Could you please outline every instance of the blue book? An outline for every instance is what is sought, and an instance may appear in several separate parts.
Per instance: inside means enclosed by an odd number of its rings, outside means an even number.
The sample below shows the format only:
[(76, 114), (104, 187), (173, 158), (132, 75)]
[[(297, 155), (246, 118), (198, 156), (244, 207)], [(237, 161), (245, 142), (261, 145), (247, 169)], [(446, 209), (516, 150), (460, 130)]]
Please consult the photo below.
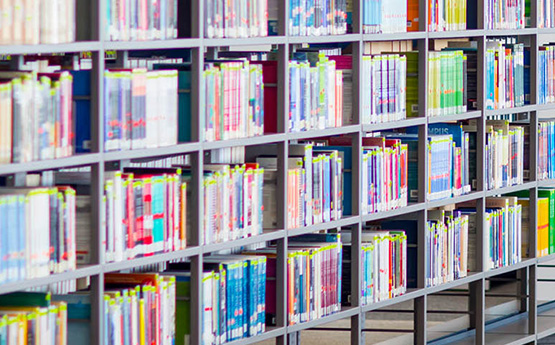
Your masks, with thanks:
[(75, 108), (74, 118), (75, 122), (75, 153), (85, 153), (90, 152), (91, 138), (91, 118), (90, 113), (91, 105), (90, 101), (91, 93), (90, 84), (91, 86), (90, 70), (83, 70), (79, 71), (71, 71), (73, 78), (73, 96)]
[(324, 146), (322, 147), (316, 146), (312, 148), (314, 152), (335, 150), (339, 151), (339, 155), (342, 159), (343, 167), (343, 215), (351, 215), (352, 213), (352, 171), (351, 173), (352, 165), (352, 150), (350, 146)]

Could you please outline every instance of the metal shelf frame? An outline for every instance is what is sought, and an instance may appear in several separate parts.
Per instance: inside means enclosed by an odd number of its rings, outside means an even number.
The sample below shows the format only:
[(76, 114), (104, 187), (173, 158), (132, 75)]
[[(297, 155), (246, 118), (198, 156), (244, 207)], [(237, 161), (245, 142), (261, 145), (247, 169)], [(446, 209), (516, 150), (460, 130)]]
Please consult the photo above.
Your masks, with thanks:
[[(525, 112), (530, 114), (530, 126), (537, 129), (539, 118), (538, 112), (555, 109), (555, 105), (537, 105), (538, 35), (555, 34), (555, 28), (537, 29), (538, 0), (533, 0), (531, 8), (531, 28), (520, 30), (485, 30), (484, 0), (477, 0), (478, 29), (447, 32), (427, 32), (426, 21), (420, 21), (420, 31), (394, 34), (364, 34), (362, 28), (362, 0), (353, 0), (353, 33), (335, 36), (301, 37), (289, 36), (287, 32), (289, 7), (288, 1), (279, 1), (278, 36), (241, 39), (204, 39), (204, 0), (191, 0), (191, 18), (178, 18), (191, 22), (191, 37), (164, 41), (112, 42), (107, 40), (104, 20), (105, 0), (83, 0), (90, 7), (86, 40), (73, 43), (52, 45), (22, 45), (0, 46), (0, 54), (21, 55), (88, 51), (92, 56), (91, 93), (91, 153), (60, 159), (0, 166), (0, 175), (13, 175), (39, 171), (85, 166), (91, 167), (92, 187), (92, 218), (93, 236), (91, 246), (92, 264), (74, 271), (0, 286), (0, 294), (81, 278), (91, 278), (91, 345), (102, 345), (104, 274), (186, 258), (191, 259), (191, 345), (201, 345), (202, 285), (203, 256), (226, 249), (271, 241), (277, 241), (276, 327), (271, 327), (262, 335), (233, 342), (229, 345), (246, 345), (273, 338), (278, 345), (287, 345), (292, 334), (341, 319), (351, 319), (351, 345), (364, 345), (364, 326), (365, 313), (410, 300), (414, 300), (414, 344), (427, 345), (427, 296), (465, 284), (469, 284), (471, 324), (475, 344), (485, 344), (491, 335), (486, 335), (485, 308), (485, 279), (516, 270), (522, 279), (521, 313), (526, 315), (528, 338), (535, 339), (538, 330), (536, 290), (538, 265), (554, 259), (555, 255), (541, 258), (535, 258), (536, 234), (531, 230), (528, 241), (532, 255), (517, 265), (485, 271), (485, 199), (489, 196), (523, 190), (530, 190), (530, 214), (536, 214), (537, 188), (544, 186), (555, 186), (555, 180), (538, 181), (536, 167), (538, 147), (537, 132), (530, 130), (530, 181), (522, 185), (488, 191), (483, 181), (486, 116), (490, 116)], [(151, 159), (190, 154), (193, 173), (193, 193), (192, 232), (185, 250), (115, 263), (106, 263), (102, 244), (101, 213), (104, 175), (106, 164), (117, 163), (124, 165), (133, 159)], [(188, 50), (192, 60), (191, 103), (192, 121), (191, 126), (192, 142), (161, 148), (111, 152), (104, 152), (103, 91), (103, 74), (105, 67), (105, 52), (113, 50), (120, 52), (167, 50)], [(474, 119), (478, 122), (477, 149), (477, 190), (467, 195), (442, 200), (428, 201), (424, 192), (427, 188), (426, 159), (418, 159), (418, 201), (400, 209), (364, 215), (360, 214), (361, 157), (360, 150), (362, 139), (367, 133), (415, 126), (419, 127), (418, 157), (426, 157), (428, 124)], [(205, 153), (215, 149), (242, 146), (258, 146), (277, 143), (278, 153), (277, 228), (258, 236), (225, 243), (202, 245), (203, 200), (202, 175)], [(252, 138), (213, 142), (203, 142), (204, 119), (201, 115), (205, 103), (201, 80), (206, 53), (212, 58), (220, 48), (273, 45), (278, 51), (278, 133)], [(352, 277), (351, 306), (325, 318), (291, 326), (287, 322), (286, 278), (288, 238), (317, 231), (340, 228), (352, 230)], [(287, 229), (287, 161), (289, 144), (305, 139), (313, 139), (333, 135), (348, 135), (352, 137), (353, 153), (352, 186), (353, 215), (339, 220), (297, 229)], [(348, 43), (352, 45), (353, 65), (353, 112), (355, 124), (331, 129), (294, 133), (288, 133), (288, 59), (295, 46), (322, 43)], [(360, 115), (362, 102), (361, 65), (365, 42), (412, 40), (416, 42), (419, 53), (419, 116), (396, 122), (362, 125)], [(361, 231), (365, 223), (409, 214), (418, 220), (417, 288), (409, 291), (403, 296), (369, 305), (360, 305), (361, 267), (360, 263)], [(433, 287), (425, 287), (425, 272), (424, 231), (429, 209), (467, 201), (475, 201), (478, 209), (477, 229), (477, 271), (460, 280)], [(478, 110), (444, 117), (427, 118), (428, 54), (431, 40), (468, 37), (478, 42)], [(531, 54), (531, 99), (533, 104), (513, 109), (485, 110), (485, 43), (488, 37), (509, 36), (530, 36)], [(428, 14), (427, 1), (420, 0), (419, 11), (425, 19)], [(538, 220), (531, 216), (528, 227), (535, 230)], [(555, 332), (555, 326), (541, 332), (542, 337)]]

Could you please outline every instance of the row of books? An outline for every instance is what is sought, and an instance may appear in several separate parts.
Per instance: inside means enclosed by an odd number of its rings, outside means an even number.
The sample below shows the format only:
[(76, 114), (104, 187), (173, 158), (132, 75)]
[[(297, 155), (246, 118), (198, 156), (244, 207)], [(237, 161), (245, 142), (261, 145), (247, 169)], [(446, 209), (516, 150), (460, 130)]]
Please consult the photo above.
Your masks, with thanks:
[[(264, 332), (266, 324), (266, 313), (267, 257), (260, 255), (238, 255), (220, 256), (216, 255), (204, 258), (203, 289), (202, 344), (222, 344), (249, 337), (255, 336)], [(182, 275), (190, 275), (171, 266), (168, 274), (175, 274), (180, 281)], [(179, 316), (176, 322), (180, 322)]]
[(205, 141), (211, 141), (233, 139), (262, 135), (264, 131), (264, 85), (261, 65), (250, 64), (248, 60), (234, 61), (220, 61), (207, 63), (203, 75), (203, 84), (206, 102), (205, 111)]
[(520, 29), (525, 28), (526, 22), (526, 11), (525, 7), (526, 0), (486, 0), (484, 4), (485, 7), (484, 14), (486, 21), (485, 29)]
[(133, 259), (137, 257), (149, 256), (158, 253), (183, 250), (186, 246), (187, 212), (187, 184), (181, 181), (179, 170), (175, 173), (162, 173), (162, 169), (128, 169), (123, 172), (119, 171), (105, 173), (104, 208), (105, 212), (103, 216), (105, 229), (105, 262), (115, 262)]
[(4, 283), (47, 276), (51, 274), (69, 271), (76, 269), (76, 211), (75, 190), (69, 187), (61, 186), (48, 188), (11, 188), (7, 187), (0, 189), (0, 252), (2, 259), (0, 263), (0, 283)]
[(308, 61), (289, 61), (290, 90), (289, 97), (289, 132), (297, 132), (315, 129), (322, 129), (334, 127), (341, 127), (343, 118), (343, 76), (342, 71), (336, 69), (336, 62), (321, 54), (318, 61), (313, 68)]
[(428, 31), (443, 31), (466, 30), (467, 6), (467, 0), (443, 0), (435, 1), (430, 0), (428, 3), (429, 5), (428, 12)]
[(362, 183), (361, 198), (362, 196), (361, 209), (361, 214), (366, 214), (386, 211), (407, 206), (408, 198), (408, 146), (404, 144), (398, 139), (388, 139), (385, 137), (372, 137), (368, 138), (363, 138), (362, 167), (361, 166)]
[(149, 40), (174, 39), (178, 37), (178, 0), (161, 0), (153, 2), (145, 0), (105, 0), (105, 23), (106, 37), (112, 41), (136, 41)]
[(0, 343), (8, 345), (15, 344), (62, 345), (68, 344), (67, 334), (68, 322), (68, 307), (66, 302), (62, 301), (51, 301), (51, 294), (41, 293), (29, 293), (18, 292), (0, 296)]
[(362, 7), (363, 12), (362, 17), (363, 33), (369, 34), (388, 33), (401, 33), (407, 31), (407, 0), (363, 0)]
[(73, 153), (73, 139), (72, 76), (68, 72), (50, 73), (16, 72), (0, 72), (0, 124), (0, 164), (13, 163), (21, 163), (45, 159), (51, 159), (69, 156)]
[(540, 47), (538, 58), (538, 100), (539, 104), (555, 103), (555, 70), (554, 66), (555, 60), (555, 45), (547, 45)]
[(468, 268), (468, 216), (456, 211), (435, 210), (428, 212), (428, 217), (427, 228), (425, 233), (426, 243), (425, 247), (426, 259), (426, 287), (435, 286), (462, 278), (467, 276)]
[(348, 0), (289, 0), (289, 24), (288, 31), (291, 36), (309, 36), (332, 35), (347, 34), (347, 14)]
[(204, 197), (203, 243), (207, 244), (224, 242), (254, 236), (262, 233), (263, 227), (263, 196), (264, 168), (259, 167), (259, 163), (249, 163), (241, 165), (233, 166), (225, 164), (204, 165), (205, 175), (203, 179)]
[(488, 189), (495, 189), (520, 184), (522, 184), (524, 179), (524, 128), (520, 126), (510, 126), (508, 121), (500, 120), (488, 120), (486, 123), (486, 161), (485, 178)]
[(485, 270), (513, 265), (521, 261), (522, 257), (522, 205), (518, 204), (517, 197), (492, 197), (486, 199), (486, 207), (485, 222), (486, 236), (484, 245), (488, 252)]
[(204, 23), (205, 37), (210, 38), (242, 38), (264, 36), (268, 36), (268, 0), (249, 0), (245, 1), (233, 0), (229, 1), (221, 0), (209, 0), (204, 3)]
[(178, 72), (174, 70), (147, 71), (144, 67), (135, 69), (113, 70), (104, 71), (104, 84), (105, 134), (104, 143), (106, 151), (151, 148), (174, 145), (177, 143), (177, 131), (176, 127), (178, 116)]
[(114, 273), (105, 275), (104, 313), (103, 317), (104, 321), (103, 343), (107, 345), (132, 344), (142, 344), (171, 345), (175, 343), (176, 325), (176, 277), (169, 275), (161, 275), (153, 273), (123, 274)]
[[(288, 163), (289, 169), (287, 175), (288, 191), (287, 210), (288, 228), (298, 228), (340, 219), (343, 213), (343, 161), (339, 151), (326, 147), (317, 147), (309, 144), (290, 145)], [(274, 228), (277, 224), (272, 211), (277, 211), (275, 202), (270, 199), (275, 198), (275, 185), (278, 179), (274, 178), (270, 183), (264, 185), (265, 204), (274, 206), (269, 209), (270, 217), (268, 225)], [(272, 172), (277, 170), (277, 157), (263, 155), (257, 158), (257, 162), (268, 171)]]
[(407, 238), (404, 231), (363, 231), (362, 236), (361, 258), (362, 266), (361, 295), (363, 305), (370, 304), (400, 296), (406, 292), (407, 284)]
[(76, 24), (76, 0), (51, 0), (47, 1), (5, 1), (0, 4), (0, 15), (3, 19), (0, 28), (0, 44), (4, 45), (11, 44), (53, 44), (66, 43), (75, 41), (76, 35), (75, 22)]
[(543, 121), (539, 122), (538, 135), (538, 154), (537, 175), (538, 179), (550, 179), (555, 178), (555, 121)]
[(524, 44), (510, 43), (506, 44), (501, 40), (489, 40), (486, 45), (486, 60), (485, 64), (486, 72), (486, 109), (502, 109), (523, 106), (525, 101), (524, 78)]
[(406, 118), (406, 107), (407, 97), (406, 93), (407, 85), (407, 59), (405, 55), (391, 54), (383, 55), (363, 56), (362, 65), (362, 76), (363, 96), (361, 97), (362, 105), (362, 123), (368, 124), (373, 123), (378, 123), (401, 120)]
[(465, 92), (466, 88), (466, 81), (467, 59), (462, 50), (455, 50), (453, 51), (429, 52), (428, 63), (429, 72), (428, 99), (428, 116), (441, 116), (462, 113), (467, 111), (467, 101)]

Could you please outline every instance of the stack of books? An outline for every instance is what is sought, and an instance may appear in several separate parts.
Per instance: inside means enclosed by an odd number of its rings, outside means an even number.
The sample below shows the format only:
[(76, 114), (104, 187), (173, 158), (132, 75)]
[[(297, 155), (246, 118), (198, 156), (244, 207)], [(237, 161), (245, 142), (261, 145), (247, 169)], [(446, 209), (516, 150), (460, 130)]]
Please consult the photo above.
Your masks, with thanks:
[(175, 340), (176, 288), (175, 277), (152, 273), (118, 274), (105, 274), (104, 315), (104, 328), (103, 339), (109, 344), (173, 344)]
[(146, 0), (105, 0), (106, 22), (105, 30), (107, 39), (114, 41), (134, 41), (176, 39), (178, 35), (178, 0), (159, 0), (154, 2), (150, 2)]
[(268, 36), (268, 0), (249, 0), (245, 1), (233, 0), (229, 1), (221, 0), (207, 0), (204, 5), (204, 29), (206, 38), (240, 38)]
[(487, 183), (488, 189), (494, 189), (506, 187), (514, 185), (522, 184), (524, 180), (524, 128), (520, 126), (510, 126), (508, 121), (502, 120), (488, 120), (486, 128), (486, 161), (485, 178)]
[(484, 4), (485, 5), (484, 14), (486, 21), (485, 29), (520, 29), (525, 28), (526, 20), (526, 13), (525, 6), (526, 0), (486, 0)]
[(178, 102), (178, 70), (168, 70), (148, 71), (142, 68), (131, 69), (107, 70), (104, 75), (104, 85), (105, 89), (104, 102), (105, 133), (104, 143), (106, 151), (152, 148), (177, 144)]
[(429, 52), (428, 64), (429, 68), (428, 107), (428, 116), (439, 116), (463, 113), (467, 111), (467, 102), (465, 95), (467, 60), (462, 50), (454, 50), (452, 51)]
[(344, 0), (322, 0), (318, 1), (310, 0), (285, 0), (289, 2), (289, 26), (288, 31), (290, 36), (310, 36), (333, 35), (347, 34), (347, 6), (348, 1)]
[(440, 0), (438, 1), (430, 1), (429, 4), (428, 25), (429, 31), (443, 31), (466, 30), (467, 16), (467, 0)]
[(2, 259), (0, 263), (0, 283), (4, 283), (35, 278), (45, 277), (51, 274), (64, 272), (76, 269), (76, 234), (75, 221), (76, 213), (75, 190), (69, 187), (61, 186), (57, 187), (31, 188), (0, 188), (0, 240), (2, 244), (0, 251)]
[(73, 78), (68, 71), (56, 73), (12, 72), (0, 72), (0, 164), (15, 163), (22, 163), (39, 160), (60, 158), (69, 156), (73, 154), (73, 123), (72, 90)]
[(10, 44), (14, 45), (21, 44), (54, 44), (67, 43), (75, 41), (76, 33), (75, 22), (76, 4), (76, 0), (50, 0), (48, 1), (7, 1), (0, 4), (0, 12), (2, 15), (3, 23), (0, 27), (0, 44), (5, 45)]
[(362, 106), (362, 123), (366, 124), (387, 122), (401, 120), (406, 118), (407, 57), (403, 55), (393, 54), (385, 55), (363, 56), (362, 67), (363, 71), (362, 80), (363, 89)]
[(309, 61), (290, 61), (289, 66), (290, 87), (289, 100), (289, 132), (295, 132), (306, 131), (316, 129), (322, 129), (342, 126), (343, 114), (343, 76), (342, 71), (336, 69), (336, 62), (327, 58), (324, 54), (320, 54), (317, 62), (313, 68)]
[(555, 58), (555, 45), (547, 45), (540, 47), (538, 59), (538, 88), (539, 104), (555, 103), (555, 72), (554, 68)]
[(363, 33), (368, 34), (391, 33), (401, 33), (407, 31), (407, 0), (363, 0), (363, 11), (362, 15)]
[[(203, 244), (220, 243), (258, 235), (262, 233), (263, 227), (263, 197), (264, 169), (259, 167), (258, 163), (245, 163), (247, 164), (233, 166), (225, 164), (204, 165), (205, 174), (203, 179), (204, 199)], [(191, 172), (185, 172), (188, 178)]]
[(491, 269), (513, 265), (521, 261), (522, 255), (521, 251), (522, 233), (522, 206), (518, 204), (516, 197), (492, 197), (486, 199), (486, 222), (485, 227), (486, 231), (486, 240), (484, 245), (488, 250), (486, 269)]
[(539, 123), (538, 136), (538, 169), (537, 173), (538, 179), (551, 179), (555, 178), (555, 121), (543, 121)]
[(115, 262), (133, 259), (137, 257), (149, 256), (158, 253), (174, 251), (185, 249), (186, 245), (187, 205), (187, 184), (181, 181), (180, 171), (176, 169), (169, 169), (166, 173), (162, 169), (130, 168), (123, 171), (105, 172), (104, 211), (106, 240), (105, 255), (106, 262)]
[(206, 99), (206, 105), (204, 110), (205, 124), (205, 141), (212, 141), (243, 138), (257, 136), (264, 134), (264, 85), (262, 77), (262, 65), (250, 64), (248, 60), (233, 61), (216, 61), (207, 63), (203, 75), (203, 87)]
[(361, 214), (366, 214), (386, 211), (407, 206), (408, 198), (408, 146), (404, 144), (398, 139), (387, 139), (384, 137), (363, 138), (362, 167), (361, 173), (362, 177), (362, 188), (361, 195), (362, 199), (361, 210)]
[(517, 107), (523, 106), (525, 101), (524, 78), (524, 44), (516, 44), (515, 40), (509, 38), (505, 40), (488, 40), (486, 50), (486, 109), (490, 110)]

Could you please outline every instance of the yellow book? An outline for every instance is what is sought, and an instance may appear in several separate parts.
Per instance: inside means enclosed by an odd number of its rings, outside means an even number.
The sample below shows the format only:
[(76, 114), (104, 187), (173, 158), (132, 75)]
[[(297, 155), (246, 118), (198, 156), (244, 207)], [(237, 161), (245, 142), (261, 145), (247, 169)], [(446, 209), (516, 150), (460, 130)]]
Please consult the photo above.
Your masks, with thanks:
[(139, 321), (140, 333), (139, 331), (140, 337), (140, 345), (146, 345), (146, 341), (145, 334), (146, 336), (145, 321), (145, 303), (144, 299), (141, 298), (139, 301)]
[(541, 257), (549, 254), (549, 245), (548, 247), (549, 241), (549, 198), (538, 198), (537, 223), (537, 256)]

